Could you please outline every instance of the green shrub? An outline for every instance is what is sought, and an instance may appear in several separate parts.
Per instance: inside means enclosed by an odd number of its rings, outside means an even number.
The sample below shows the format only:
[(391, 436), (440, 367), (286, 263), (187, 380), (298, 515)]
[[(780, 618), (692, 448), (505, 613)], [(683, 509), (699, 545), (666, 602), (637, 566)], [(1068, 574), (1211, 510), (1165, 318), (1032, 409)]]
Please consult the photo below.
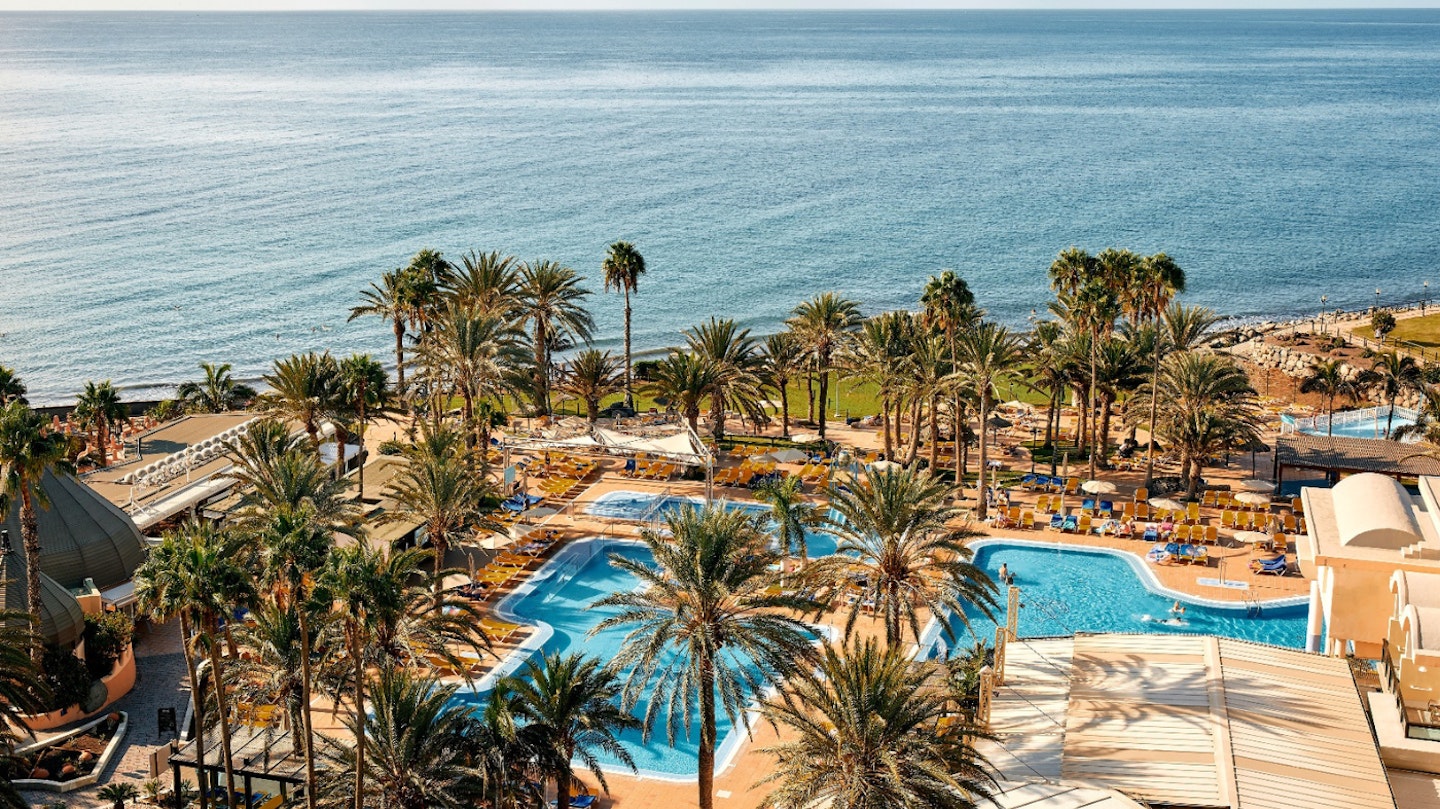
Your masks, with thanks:
[(126, 613), (118, 611), (86, 616), (85, 645), (86, 665), (93, 680), (109, 675), (133, 638), (133, 623)]
[(403, 454), (405, 449), (405, 444), (397, 440), (392, 440), (383, 441), (378, 447), (379, 454), (384, 455), (395, 456)]
[(51, 694), (46, 710), (56, 710), (76, 705), (88, 698), (92, 679), (84, 662), (75, 656), (72, 650), (54, 645), (46, 645), (41, 662), (41, 678)]

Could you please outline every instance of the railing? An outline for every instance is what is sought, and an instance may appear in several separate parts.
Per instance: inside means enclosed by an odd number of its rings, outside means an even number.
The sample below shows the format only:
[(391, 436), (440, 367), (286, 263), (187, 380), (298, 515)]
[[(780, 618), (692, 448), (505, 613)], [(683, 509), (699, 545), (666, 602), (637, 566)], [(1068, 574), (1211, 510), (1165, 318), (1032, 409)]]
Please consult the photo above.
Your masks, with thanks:
[[(1381, 431), (1380, 425), (1389, 418), (1389, 405), (1338, 412), (1311, 417), (1297, 418), (1288, 421), (1282, 420), (1280, 433), (1287, 434), (1298, 432), (1324, 432), (1329, 427), (1341, 427), (1373, 422), (1378, 438)], [(1396, 419), (1413, 423), (1418, 419), (1418, 412), (1408, 408), (1396, 407), (1394, 411)]]

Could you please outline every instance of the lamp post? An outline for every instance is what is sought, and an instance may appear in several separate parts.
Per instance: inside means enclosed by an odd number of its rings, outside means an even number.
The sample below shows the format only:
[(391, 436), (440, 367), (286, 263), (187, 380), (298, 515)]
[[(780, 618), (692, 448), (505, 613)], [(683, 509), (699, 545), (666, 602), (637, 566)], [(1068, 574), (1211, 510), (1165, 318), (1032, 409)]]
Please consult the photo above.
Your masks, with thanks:
[(1381, 289), (1377, 287), (1375, 291), (1376, 300), (1375, 307), (1375, 311), (1379, 312), (1380, 302)]
[(1425, 314), (1425, 311), (1428, 304), (1428, 295), (1429, 281), (1425, 280), (1423, 283), (1423, 292), (1421, 304), (1421, 310), (1422, 318)]

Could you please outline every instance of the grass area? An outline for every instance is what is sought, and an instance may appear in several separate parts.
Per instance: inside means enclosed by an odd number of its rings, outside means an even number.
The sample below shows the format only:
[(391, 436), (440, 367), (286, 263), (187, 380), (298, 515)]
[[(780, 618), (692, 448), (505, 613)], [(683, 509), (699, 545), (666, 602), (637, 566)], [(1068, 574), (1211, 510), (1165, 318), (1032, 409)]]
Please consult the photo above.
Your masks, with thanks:
[[(1394, 339), (1428, 348), (1440, 348), (1440, 313), (1418, 317), (1413, 317), (1398, 319), (1394, 330), (1388, 335), (1387, 340)], [(1374, 330), (1367, 325), (1353, 329), (1355, 334), (1371, 339), (1375, 339)]]

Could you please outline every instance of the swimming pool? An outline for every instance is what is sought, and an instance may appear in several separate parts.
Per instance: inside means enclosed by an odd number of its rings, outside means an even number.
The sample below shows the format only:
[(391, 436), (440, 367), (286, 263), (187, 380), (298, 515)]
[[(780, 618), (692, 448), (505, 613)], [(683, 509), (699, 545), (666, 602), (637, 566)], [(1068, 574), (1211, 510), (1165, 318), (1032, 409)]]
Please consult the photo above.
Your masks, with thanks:
[[(604, 661), (614, 658), (629, 629), (613, 628), (591, 636), (588, 632), (619, 609), (593, 607), (597, 601), (613, 593), (634, 590), (640, 583), (636, 577), (609, 565), (610, 552), (643, 562), (654, 562), (648, 549), (634, 541), (593, 538), (576, 540), (559, 551), (538, 573), (499, 604), (497, 611), (504, 619), (538, 625), (539, 633), (502, 663), (499, 674), (522, 670), (525, 661), (539, 658), (543, 653), (579, 651)], [(648, 742), (643, 742), (640, 731), (627, 731), (619, 735), (642, 775), (664, 779), (693, 780), (698, 770), (698, 710), (692, 718), (692, 731), (687, 735), (681, 725), (673, 749), (667, 742), (662, 708)], [(723, 767), (747, 737), (743, 730), (736, 733), (721, 709), (718, 716), (717, 768)], [(482, 680), (474, 691), (466, 689), (457, 694), (453, 702), (479, 707), (487, 701), (495, 677), (491, 675)], [(596, 752), (604, 769), (629, 773), (619, 760), (603, 752)], [(649, 702), (644, 696), (631, 712), (642, 718)]]
[[(1311, 435), (1329, 435), (1352, 438), (1385, 439), (1387, 435), (1387, 424), (1391, 430), (1416, 423), (1419, 414), (1410, 408), (1396, 407), (1391, 421), (1389, 407), (1371, 407), (1358, 410), (1338, 412), (1332, 415), (1324, 414), (1306, 418), (1299, 418), (1286, 414), (1281, 417), (1283, 425), (1290, 430)], [(1332, 417), (1334, 423), (1332, 428), (1330, 424)]]
[[(603, 493), (586, 508), (586, 513), (595, 516), (641, 522), (661, 519), (666, 515), (687, 507), (699, 508), (704, 505), (704, 498), (624, 490)], [(833, 554), (837, 546), (837, 539), (832, 533), (817, 531), (806, 531), (806, 549), (808, 558), (817, 558)], [(716, 503), (730, 510), (741, 510), (757, 516), (769, 514), (769, 506), (758, 503), (717, 499)]]
[[(1305, 597), (1263, 602), (1257, 615), (1242, 604), (1206, 600), (1164, 590), (1134, 554), (1104, 549), (1081, 549), (1074, 546), (1005, 539), (974, 541), (975, 563), (995, 577), (1003, 563), (1022, 592), (1018, 631), (1021, 637), (1065, 636), (1083, 632), (1210, 634), (1294, 648), (1304, 647), (1308, 606)], [(996, 624), (976, 610), (967, 610), (971, 631), (957, 625), (955, 646), (969, 646), (978, 638), (993, 644)], [(1186, 607), (1183, 617), (1174, 620), (1169, 612), (1177, 597)], [(996, 618), (1004, 622), (1004, 594)], [(1236, 574), (1250, 579), (1250, 572)]]

